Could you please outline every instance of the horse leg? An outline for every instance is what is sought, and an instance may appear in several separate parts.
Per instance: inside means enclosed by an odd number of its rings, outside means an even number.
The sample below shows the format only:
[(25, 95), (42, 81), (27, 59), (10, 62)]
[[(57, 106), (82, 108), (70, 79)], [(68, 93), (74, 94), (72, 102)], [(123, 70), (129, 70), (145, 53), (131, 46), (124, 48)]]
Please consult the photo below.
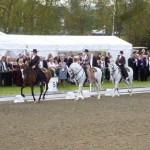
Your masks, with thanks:
[(84, 99), (84, 97), (82, 91), (83, 84), (79, 84), (79, 86), (76, 99), (74, 100), (79, 100), (79, 96), (81, 92), (81, 98)]
[(23, 85), (22, 84), (21, 90), (21, 94), (24, 98), (26, 96), (23, 94), (23, 90), (25, 86)]
[[(128, 88), (128, 94), (129, 92), (132, 97), (132, 91), (133, 85), (131, 77), (129, 80), (130, 85), (129, 83)], [(129, 89), (130, 87), (130, 91)]]
[(35, 86), (31, 85), (31, 91), (33, 98), (34, 101), (36, 101), (34, 94), (34, 87)]
[(40, 95), (38, 101), (39, 102), (40, 102), (41, 96), (43, 92), (43, 86), (41, 82), (40, 87)]
[(97, 90), (98, 98), (96, 99), (100, 99), (101, 97), (101, 93), (99, 84), (96, 82), (93, 84), (96, 86)]
[(120, 96), (119, 89), (118, 91), (118, 86), (119, 82), (118, 81), (116, 82), (115, 83), (112, 95), (113, 98), (115, 96), (115, 92), (117, 89), (117, 95)]
[(45, 96), (48, 89), (48, 83), (45, 83), (45, 90), (43, 96), (43, 101), (45, 98)]

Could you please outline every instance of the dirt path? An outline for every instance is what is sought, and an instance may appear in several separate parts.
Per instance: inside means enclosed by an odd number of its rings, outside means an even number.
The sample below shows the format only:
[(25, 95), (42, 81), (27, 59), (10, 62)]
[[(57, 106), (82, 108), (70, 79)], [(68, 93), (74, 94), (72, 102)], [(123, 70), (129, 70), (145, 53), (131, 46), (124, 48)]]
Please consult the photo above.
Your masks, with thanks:
[(37, 103), (27, 102), (22, 104), (4, 103), (0, 103), (0, 150), (150, 150), (150, 95), (148, 92), (147, 94), (137, 94), (132, 96), (126, 95), (118, 97), (113, 98), (104, 96), (101, 100), (97, 100), (94, 98), (83, 100), (75, 101), (71, 100), (49, 101), (44, 101), (39, 104)]

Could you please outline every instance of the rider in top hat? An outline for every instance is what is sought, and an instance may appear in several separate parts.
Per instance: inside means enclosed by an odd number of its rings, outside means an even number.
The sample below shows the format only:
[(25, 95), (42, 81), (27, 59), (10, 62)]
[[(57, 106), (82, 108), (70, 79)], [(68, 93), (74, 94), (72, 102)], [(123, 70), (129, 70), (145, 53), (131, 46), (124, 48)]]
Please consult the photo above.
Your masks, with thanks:
[(128, 82), (129, 76), (128, 78), (128, 74), (125, 68), (126, 59), (125, 58), (123, 55), (123, 51), (120, 51), (120, 55), (118, 55), (116, 62), (116, 63), (119, 67), (121, 69), (121, 73), (124, 79)]
[(46, 76), (45, 75), (39, 67), (40, 59), (40, 58), (37, 54), (37, 50), (35, 49), (33, 49), (32, 57), (30, 63), (30, 67), (31, 67), (36, 71), (37, 75), (37, 82), (41, 81), (46, 79)]
[(32, 54), (30, 65), (32, 68), (36, 70), (38, 68), (39, 68), (40, 57), (37, 55), (37, 50), (35, 49), (33, 49)]
[(86, 49), (83, 51), (82, 58), (82, 63), (83, 65), (90, 64), (90, 57), (88, 49)]
[[(94, 83), (96, 79), (95, 79), (93, 71), (91, 66), (90, 65), (90, 55), (88, 49), (85, 49), (83, 52), (82, 59), (81, 57), (82, 61), (81, 60), (82, 63), (81, 64), (85, 72), (87, 79), (88, 77), (89, 82), (93, 83), (93, 81)], [(87, 81), (86, 79), (85, 83)]]

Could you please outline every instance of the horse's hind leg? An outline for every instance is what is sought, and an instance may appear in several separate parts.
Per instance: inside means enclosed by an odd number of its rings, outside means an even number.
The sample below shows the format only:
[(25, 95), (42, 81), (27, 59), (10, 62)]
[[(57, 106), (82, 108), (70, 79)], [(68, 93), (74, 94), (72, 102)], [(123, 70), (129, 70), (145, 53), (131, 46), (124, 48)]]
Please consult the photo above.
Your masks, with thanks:
[(31, 91), (33, 98), (34, 101), (36, 101), (34, 94), (34, 87), (35, 86), (31, 85)]
[[(132, 80), (130, 80), (130, 85), (128, 85), (128, 94), (129, 92), (132, 97), (132, 89), (133, 87)], [(130, 89), (130, 90), (129, 91), (129, 89)]]
[(45, 83), (45, 91), (43, 95), (43, 101), (45, 98), (45, 96), (48, 89), (48, 83)]
[(25, 86), (23, 85), (22, 84), (21, 90), (21, 94), (24, 98), (26, 96), (23, 94), (23, 90)]
[(93, 84), (96, 86), (97, 90), (98, 98), (96, 99), (100, 99), (101, 97), (101, 93), (99, 84), (97, 82)]
[(38, 100), (40, 103), (41, 96), (43, 92), (43, 86), (44, 85), (40, 84), (40, 95)]

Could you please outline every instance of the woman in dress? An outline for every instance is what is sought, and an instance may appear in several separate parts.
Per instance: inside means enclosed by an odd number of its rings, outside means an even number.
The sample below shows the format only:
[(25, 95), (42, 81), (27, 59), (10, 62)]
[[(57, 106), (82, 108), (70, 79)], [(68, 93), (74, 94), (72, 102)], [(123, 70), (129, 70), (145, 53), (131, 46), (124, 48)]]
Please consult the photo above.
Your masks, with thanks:
[(66, 62), (63, 61), (65, 60), (64, 56), (60, 56), (60, 61), (58, 66), (59, 72), (59, 81), (60, 85), (64, 86), (65, 85), (65, 81), (67, 78), (67, 67), (68, 69)]
[(49, 57), (48, 65), (48, 69), (52, 72), (52, 76), (56, 76), (56, 71), (58, 67), (58, 62), (57, 64), (52, 56), (50, 59)]

